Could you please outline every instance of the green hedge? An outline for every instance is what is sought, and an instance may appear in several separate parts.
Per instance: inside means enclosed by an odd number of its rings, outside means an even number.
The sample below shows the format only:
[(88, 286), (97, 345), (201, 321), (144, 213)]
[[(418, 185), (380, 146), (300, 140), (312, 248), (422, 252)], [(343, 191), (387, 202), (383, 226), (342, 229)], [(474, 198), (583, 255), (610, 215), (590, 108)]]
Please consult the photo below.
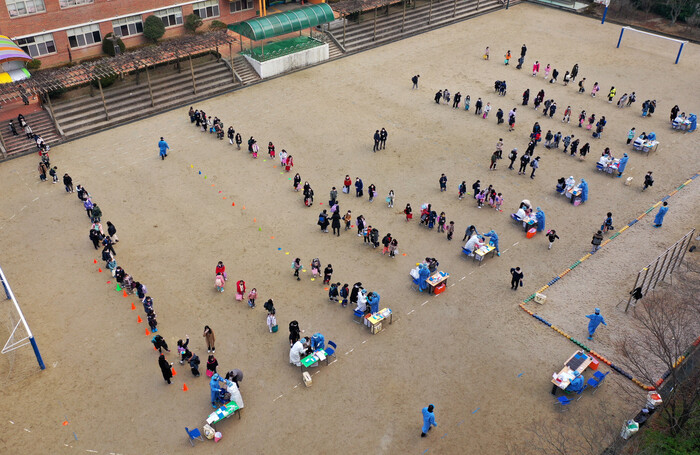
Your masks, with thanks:
[[(112, 32), (106, 34), (103, 40), (102, 45), (102, 49), (104, 53), (111, 56), (115, 56), (114, 47), (111, 39), (110, 38), (114, 36)], [(122, 53), (125, 53), (126, 47), (121, 39), (122, 38), (117, 38), (117, 43)]]

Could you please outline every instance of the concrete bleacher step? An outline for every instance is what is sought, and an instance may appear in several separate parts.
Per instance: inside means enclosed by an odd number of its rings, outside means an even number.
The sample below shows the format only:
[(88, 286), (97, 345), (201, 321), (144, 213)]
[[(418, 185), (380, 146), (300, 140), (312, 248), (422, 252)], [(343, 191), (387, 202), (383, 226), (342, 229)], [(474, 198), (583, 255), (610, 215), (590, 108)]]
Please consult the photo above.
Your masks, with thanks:
[[(10, 158), (37, 151), (36, 143), (25, 135), (23, 129), (19, 127), (15, 121), (16, 128), (19, 134), (15, 136), (9, 131), (9, 126), (2, 129), (2, 138), (6, 148), (7, 158)], [(53, 146), (62, 140), (55, 128), (52, 120), (47, 112), (42, 110), (25, 116), (25, 119), (32, 128), (33, 132), (41, 136), (48, 145)]]
[(241, 78), (244, 85), (261, 80), (258, 74), (243, 56), (238, 56), (234, 58), (234, 69)]

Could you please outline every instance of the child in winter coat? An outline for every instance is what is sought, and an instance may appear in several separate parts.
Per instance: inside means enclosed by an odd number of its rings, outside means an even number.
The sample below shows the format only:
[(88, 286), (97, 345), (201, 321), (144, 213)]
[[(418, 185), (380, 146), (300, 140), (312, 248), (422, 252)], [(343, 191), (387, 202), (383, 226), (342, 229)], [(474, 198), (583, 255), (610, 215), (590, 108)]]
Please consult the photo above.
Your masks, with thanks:
[(222, 274), (221, 273), (217, 273), (215, 280), (215, 284), (218, 292), (224, 292), (225, 280)]
[(454, 221), (450, 221), (448, 226), (447, 227), (446, 231), (447, 233), (447, 240), (450, 241), (451, 241), (454, 233), (455, 228), (454, 227)]
[(339, 293), (338, 288), (340, 285), (340, 283), (332, 283), (331, 285), (330, 283), (329, 294), (329, 301), (333, 302), (337, 302)]
[(257, 297), (257, 292), (256, 288), (254, 288), (249, 292), (248, 297), (248, 304), (250, 308), (255, 308), (255, 301)]
[(270, 332), (271, 333), (277, 329), (275, 329), (277, 326), (277, 322), (275, 314), (276, 313), (274, 308), (272, 308), (272, 309), (268, 314), (267, 318), (267, 322), (268, 328)]
[(189, 361), (189, 366), (190, 364), (191, 371), (194, 377), (199, 377), (200, 375), (198, 368), (199, 368), (200, 361), (199, 357), (195, 354), (193, 354)]
[(349, 292), (349, 286), (346, 282), (343, 286), (339, 291), (339, 295), (342, 300), (341, 301), (341, 306), (346, 307), (348, 302)]
[(218, 362), (214, 355), (210, 355), (208, 356), (207, 367), (207, 375), (208, 377), (212, 377), (215, 372), (216, 374), (216, 370), (218, 366)]
[(243, 298), (243, 294), (244, 296), (246, 288), (245, 281), (243, 280), (239, 280), (236, 284), (236, 300), (241, 301)]
[(314, 258), (310, 264), (313, 278), (320, 274), (320, 270), (321, 266), (320, 260), (318, 258)]

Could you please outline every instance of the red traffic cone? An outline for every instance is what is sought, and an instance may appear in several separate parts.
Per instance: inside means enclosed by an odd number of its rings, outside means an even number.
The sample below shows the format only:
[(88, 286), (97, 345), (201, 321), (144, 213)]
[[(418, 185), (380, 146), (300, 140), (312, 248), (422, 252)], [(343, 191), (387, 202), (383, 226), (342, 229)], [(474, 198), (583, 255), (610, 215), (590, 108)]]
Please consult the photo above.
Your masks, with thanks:
[(150, 335), (150, 333), (148, 329), (145, 329), (145, 335), (148, 336)]
[(125, 298), (129, 296), (128, 295), (126, 291), (124, 289), (123, 293), (123, 297)]
[(97, 264), (98, 261), (96, 260), (98, 259), (94, 259), (94, 264)]
[(135, 310), (136, 308), (135, 304), (132, 302), (131, 306), (131, 310)]
[(102, 273), (102, 269), (100, 268), (98, 268), (98, 272), (101, 273)]
[(172, 375), (174, 376), (178, 375), (177, 374), (175, 369), (171, 367)]
[(186, 392), (187, 391), (189, 390), (186, 384), (183, 383), (183, 387), (182, 390)]
[(139, 316), (141, 315), (137, 316), (137, 323), (141, 323), (143, 322), (141, 317)]
[(158, 351), (156, 350), (158, 350), (157, 347), (154, 346), (154, 350)]

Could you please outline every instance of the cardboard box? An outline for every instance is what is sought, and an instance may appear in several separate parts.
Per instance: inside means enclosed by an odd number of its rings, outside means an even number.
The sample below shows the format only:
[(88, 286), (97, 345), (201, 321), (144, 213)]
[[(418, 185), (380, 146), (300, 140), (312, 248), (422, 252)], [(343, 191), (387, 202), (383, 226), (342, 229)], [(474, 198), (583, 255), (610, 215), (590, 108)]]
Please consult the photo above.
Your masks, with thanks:
[(311, 387), (312, 385), (312, 379), (310, 374), (308, 373), (310, 372), (303, 372), (303, 380), (306, 387)]
[(540, 304), (544, 304), (546, 300), (546, 295), (540, 293), (536, 293), (534, 300), (536, 303)]

